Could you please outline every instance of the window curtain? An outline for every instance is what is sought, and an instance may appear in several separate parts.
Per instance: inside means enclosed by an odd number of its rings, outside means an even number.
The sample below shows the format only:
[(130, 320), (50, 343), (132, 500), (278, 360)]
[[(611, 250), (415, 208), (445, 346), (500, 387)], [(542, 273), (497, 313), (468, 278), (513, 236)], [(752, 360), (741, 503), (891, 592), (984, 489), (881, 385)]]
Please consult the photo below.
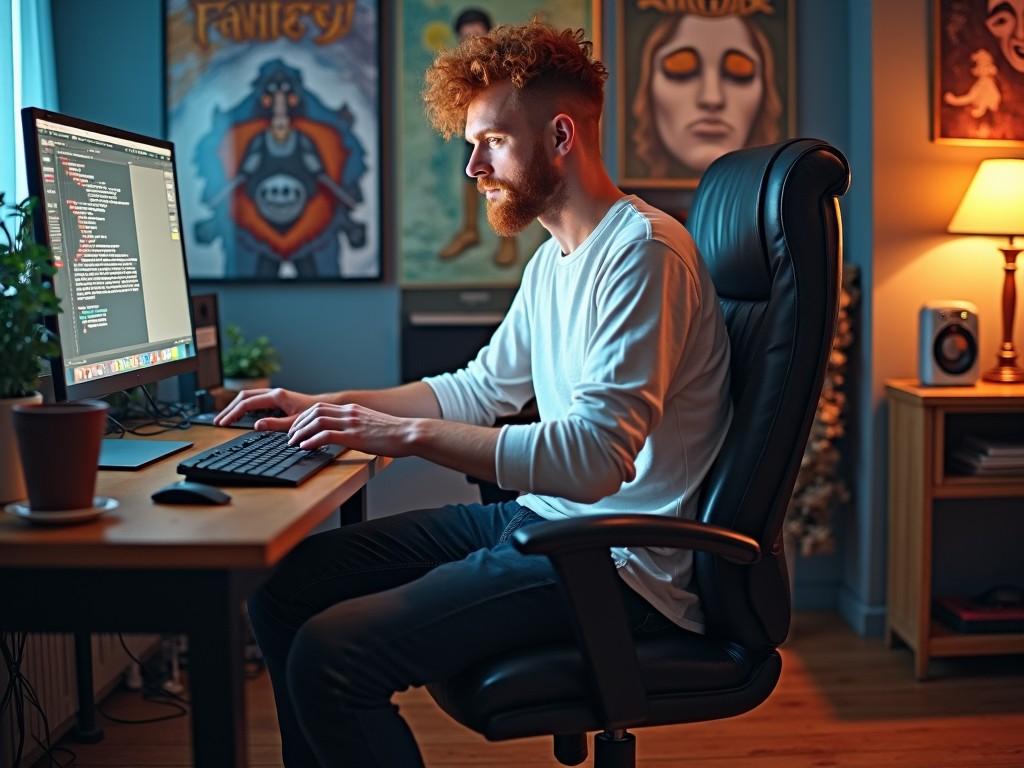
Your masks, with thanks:
[(50, 0), (0, 0), (0, 117), (0, 191), (5, 192), (9, 204), (23, 199), (28, 195), (26, 177), (20, 111), (23, 106), (35, 106), (54, 110), (58, 109), (55, 61)]

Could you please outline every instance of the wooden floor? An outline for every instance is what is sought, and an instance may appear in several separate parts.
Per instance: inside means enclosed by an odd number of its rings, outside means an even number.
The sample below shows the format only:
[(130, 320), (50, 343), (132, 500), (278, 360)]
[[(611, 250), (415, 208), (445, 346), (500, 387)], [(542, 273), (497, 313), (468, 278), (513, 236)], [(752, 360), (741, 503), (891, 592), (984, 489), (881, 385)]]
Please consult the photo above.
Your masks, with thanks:
[[(786, 768), (837, 766), (863, 767), (1024, 766), (1024, 656), (934, 662), (931, 681), (914, 682), (910, 651), (886, 649), (880, 640), (859, 639), (838, 618), (825, 614), (798, 616), (793, 640), (785, 646), (782, 679), (770, 699), (754, 712), (733, 719), (701, 724), (637, 730), (639, 766)], [(446, 718), (423, 691), (413, 691), (396, 699), (419, 741), (429, 767), (535, 768), (556, 766), (548, 738), (491, 744)], [(77, 768), (109, 766), (170, 768), (189, 765), (187, 720), (183, 718), (156, 725), (126, 726), (102, 722), (107, 737), (98, 745), (65, 744), (77, 753)], [(252, 766), (280, 766), (279, 742), (269, 683), (265, 674), (248, 683), (249, 756)], [(116, 693), (103, 705), (111, 715), (137, 718), (163, 711), (130, 693)]]

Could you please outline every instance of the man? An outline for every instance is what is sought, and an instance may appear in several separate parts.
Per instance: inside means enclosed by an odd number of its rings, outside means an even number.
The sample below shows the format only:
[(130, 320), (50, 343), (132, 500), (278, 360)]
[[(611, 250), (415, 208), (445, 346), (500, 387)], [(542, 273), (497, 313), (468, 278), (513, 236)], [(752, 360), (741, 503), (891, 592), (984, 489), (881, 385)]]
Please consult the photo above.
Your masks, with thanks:
[[(522, 647), (572, 640), (572, 630), (552, 566), (545, 557), (520, 555), (508, 541), (515, 529), (538, 521), (602, 512), (639, 512), (693, 518), (699, 485), (719, 448), (732, 414), (728, 394), (728, 341), (712, 283), (688, 233), (667, 215), (622, 192), (611, 181), (600, 158), (600, 120), (606, 69), (593, 60), (581, 34), (532, 24), (497, 29), (440, 55), (427, 73), (425, 98), (429, 119), (447, 138), (461, 132), (474, 148), (466, 170), (486, 196), (489, 222), (499, 234), (518, 232), (536, 217), (552, 235), (528, 264), (520, 291), (489, 345), (463, 370), (390, 389), (309, 396), (280, 389), (243, 392), (217, 419), (227, 424), (251, 409), (278, 407), (291, 416), (260, 420), (258, 429), (288, 429), (293, 443), (311, 449), (332, 442), (388, 456), (415, 455), (525, 493), (516, 501), (492, 505), (455, 505), (374, 520), (311, 537), (298, 546), (248, 605), (272, 677), (287, 766), (422, 766), (413, 736), (390, 700), (394, 692), (449, 677), (477, 661)], [(633, 630), (703, 631), (697, 596), (689, 591), (692, 553), (673, 550), (613, 550)], [(523, 425), (488, 426), (535, 396), (541, 422)]]

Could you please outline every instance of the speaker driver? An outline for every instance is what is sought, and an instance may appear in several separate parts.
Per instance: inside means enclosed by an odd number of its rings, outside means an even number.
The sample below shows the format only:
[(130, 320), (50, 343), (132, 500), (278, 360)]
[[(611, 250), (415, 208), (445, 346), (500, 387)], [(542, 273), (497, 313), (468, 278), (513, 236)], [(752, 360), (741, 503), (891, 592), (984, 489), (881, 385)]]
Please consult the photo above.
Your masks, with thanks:
[(942, 370), (951, 375), (961, 374), (969, 370), (977, 359), (977, 346), (974, 336), (964, 326), (957, 324), (952, 324), (942, 329), (935, 339), (934, 352), (935, 360)]

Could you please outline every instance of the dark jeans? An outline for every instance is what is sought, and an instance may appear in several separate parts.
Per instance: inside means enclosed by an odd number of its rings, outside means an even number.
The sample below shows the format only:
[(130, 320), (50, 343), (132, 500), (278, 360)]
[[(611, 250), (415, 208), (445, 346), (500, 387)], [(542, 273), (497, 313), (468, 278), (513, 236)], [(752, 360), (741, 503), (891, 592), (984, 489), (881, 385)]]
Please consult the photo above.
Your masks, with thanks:
[[(249, 601), (249, 613), (272, 680), (283, 744), (284, 763), (289, 768), (414, 767), (424, 765), (411, 731), (390, 700), (395, 692), (445, 679), (483, 659), (522, 647), (572, 640), (573, 631), (554, 571), (547, 557), (521, 555), (508, 540), (515, 529), (543, 520), (530, 510), (513, 501), (488, 505), (455, 505), (417, 511), (343, 527), (308, 538), (284, 559), (269, 581)], [(673, 626), (623, 583), (622, 592), (634, 631)]]

